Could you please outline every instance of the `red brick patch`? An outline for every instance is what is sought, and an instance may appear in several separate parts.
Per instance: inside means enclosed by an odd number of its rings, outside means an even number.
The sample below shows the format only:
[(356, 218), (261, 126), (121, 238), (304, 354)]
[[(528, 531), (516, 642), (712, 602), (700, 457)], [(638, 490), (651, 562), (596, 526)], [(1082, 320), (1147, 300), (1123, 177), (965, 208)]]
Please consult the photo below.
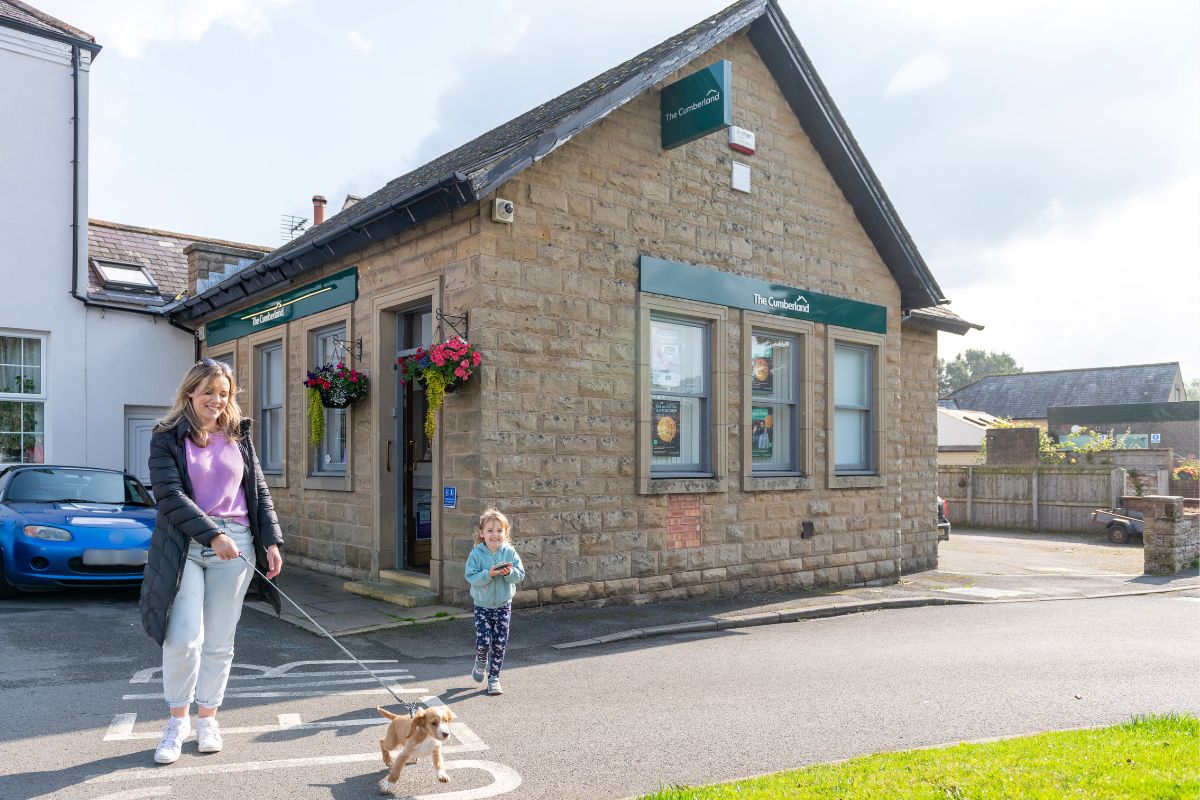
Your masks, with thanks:
[(700, 523), (700, 498), (695, 495), (669, 495), (666, 543), (668, 549), (688, 548), (701, 546)]

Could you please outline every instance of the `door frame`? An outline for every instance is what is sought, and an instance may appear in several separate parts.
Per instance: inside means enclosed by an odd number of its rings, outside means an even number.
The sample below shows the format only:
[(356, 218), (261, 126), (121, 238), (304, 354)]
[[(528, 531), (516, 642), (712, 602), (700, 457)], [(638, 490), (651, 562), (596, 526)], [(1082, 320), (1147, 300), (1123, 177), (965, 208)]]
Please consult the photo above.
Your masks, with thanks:
[[(169, 410), (167, 407), (140, 406), (125, 406), (123, 414), (124, 434), (124, 446), (123, 469), (137, 478), (137, 472), (131, 469), (131, 455), (130, 444), (132, 432), (130, 423), (136, 420), (151, 422), (151, 430), (154, 423), (166, 416)], [(147, 477), (145, 484), (149, 487), (149, 471), (147, 465)]]
[[(398, 314), (419, 303), (429, 303), (431, 308), (439, 308), (442, 291), (442, 278), (438, 277), (403, 288), (374, 295), (371, 304), (372, 338), (375, 344), (372, 357), (374, 398), (371, 408), (371, 438), (373, 446), (372, 472), (373, 476), (372, 509), (375, 541), (371, 559), (371, 578), (378, 579), (380, 569), (391, 569), (396, 562), (395, 523), (397, 508), (397, 471), (400, 467), (400, 449), (395, 437), (399, 399), (396, 395), (394, 373)], [(430, 590), (441, 592), (443, 565), (440, 506), (434, 502), (431, 512)], [(442, 481), (439, 430), (432, 443), (432, 484), (435, 497)]]

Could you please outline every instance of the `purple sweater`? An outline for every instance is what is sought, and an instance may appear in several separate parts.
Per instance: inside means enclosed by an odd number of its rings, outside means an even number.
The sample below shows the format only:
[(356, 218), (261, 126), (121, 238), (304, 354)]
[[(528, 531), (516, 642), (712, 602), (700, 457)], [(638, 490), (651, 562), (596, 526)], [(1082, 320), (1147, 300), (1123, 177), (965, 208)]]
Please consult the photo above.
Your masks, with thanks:
[(244, 464), (238, 445), (227, 440), (223, 434), (216, 432), (209, 434), (209, 445), (204, 448), (198, 447), (188, 436), (185, 443), (188, 474), (192, 484), (196, 504), (207, 516), (215, 518), (227, 518), (244, 525), (249, 525), (248, 508), (242, 484)]

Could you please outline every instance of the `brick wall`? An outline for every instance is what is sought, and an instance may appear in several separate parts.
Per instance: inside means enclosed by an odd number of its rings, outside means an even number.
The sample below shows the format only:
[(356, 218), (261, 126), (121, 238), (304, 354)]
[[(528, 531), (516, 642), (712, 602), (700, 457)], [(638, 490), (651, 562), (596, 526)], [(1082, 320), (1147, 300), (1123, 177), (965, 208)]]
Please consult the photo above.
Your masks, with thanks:
[(1009, 428), (1007, 429), (988, 429), (985, 435), (987, 455), (987, 465), (992, 466), (1009, 466), (1036, 465), (1039, 461), (1039, 430), (1034, 428)]
[(1144, 573), (1150, 575), (1174, 575), (1188, 568), (1200, 555), (1200, 515), (1194, 512), (1185, 513), (1182, 498), (1165, 496), (1140, 497), (1145, 515), (1144, 548)]
[[(490, 358), (481, 383), (482, 425), (476, 480), (466, 481), (480, 500), (512, 512), (529, 574), (517, 603), (662, 599), (808, 585), (896, 579), (901, 556), (901, 456), (906, 434), (897, 423), (901, 371), (898, 288), (747, 38), (736, 37), (686, 68), (686, 74), (722, 57), (734, 61), (735, 123), (756, 130), (759, 155), (737, 159), (752, 164), (754, 192), (746, 195), (729, 189), (731, 152), (718, 134), (670, 151), (660, 149), (657, 93), (638, 97), (501, 188), (497, 194), (517, 204), (513, 225), (482, 224), (480, 305), (473, 310), (472, 331)], [(636, 493), (638, 256), (644, 253), (883, 305), (889, 309), (887, 340), (881, 354), (889, 418), (881, 454), (886, 480), (882, 488), (825, 490), (824, 380), (815, 386), (814, 490), (744, 493), (732, 479), (727, 492), (690, 495), (699, 515), (699, 541), (671, 537), (672, 499)], [(713, 389), (724, 393), (729, 417), (727, 475), (740, 475), (741, 313), (731, 309), (724, 341), (714, 343), (714, 358), (723, 359), (731, 376)], [(932, 337), (914, 348), (913, 373), (925, 370), (934, 386)], [(818, 325), (811, 374), (825, 375), (826, 339)], [(448, 568), (451, 600), (465, 599), (467, 586)], [(929, 469), (934, 459), (933, 394), (929, 394)], [(927, 530), (920, 522), (912, 527), (914, 559)], [(814, 538), (798, 538), (802, 520), (815, 522)], [(928, 488), (914, 494), (913, 506), (924, 503)], [(452, 546), (465, 559), (465, 542)]]
[(905, 324), (901, 332), (901, 368), (900, 425), (901, 447), (901, 529), (902, 551), (901, 572), (906, 573), (937, 568), (937, 535), (935, 505), (937, 496), (937, 387), (936, 380), (937, 358), (937, 332), (915, 324)]

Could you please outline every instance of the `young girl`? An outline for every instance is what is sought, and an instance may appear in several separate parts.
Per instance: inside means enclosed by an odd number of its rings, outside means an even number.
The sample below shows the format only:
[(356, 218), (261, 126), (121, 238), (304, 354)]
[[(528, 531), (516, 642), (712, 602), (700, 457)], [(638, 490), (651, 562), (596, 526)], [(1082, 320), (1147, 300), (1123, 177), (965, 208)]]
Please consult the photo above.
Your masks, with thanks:
[(139, 600), (144, 629), (162, 646), (164, 695), (171, 714), (154, 757), (159, 764), (171, 764), (180, 757), (182, 744), (191, 732), (189, 709), (194, 700), (198, 706), (197, 735), (199, 753), (219, 752), (223, 745), (215, 715), (223, 699), (233, 659), (235, 635), (244, 597), (253, 582), (278, 611), (278, 597), (269, 583), (256, 578), (243, 553), (271, 580), (282, 570), (281, 531), (250, 437), (249, 420), (243, 419), (236, 398), (237, 388), (233, 372), (221, 362), (206, 358), (189, 369), (179, 386), (171, 412), (155, 427), (151, 440), (149, 466), (158, 512)]
[(511, 617), (511, 601), (516, 592), (516, 587), (526, 574), (519, 555), (511, 543), (509, 519), (495, 508), (488, 508), (482, 514), (474, 537), (475, 545), (466, 562), (465, 573), (475, 605), (474, 612), (476, 632), (476, 657), (471, 675), (477, 683), (482, 683), (485, 671), (488, 675), (487, 695), (499, 695), (503, 693), (499, 678), (506, 648)]

